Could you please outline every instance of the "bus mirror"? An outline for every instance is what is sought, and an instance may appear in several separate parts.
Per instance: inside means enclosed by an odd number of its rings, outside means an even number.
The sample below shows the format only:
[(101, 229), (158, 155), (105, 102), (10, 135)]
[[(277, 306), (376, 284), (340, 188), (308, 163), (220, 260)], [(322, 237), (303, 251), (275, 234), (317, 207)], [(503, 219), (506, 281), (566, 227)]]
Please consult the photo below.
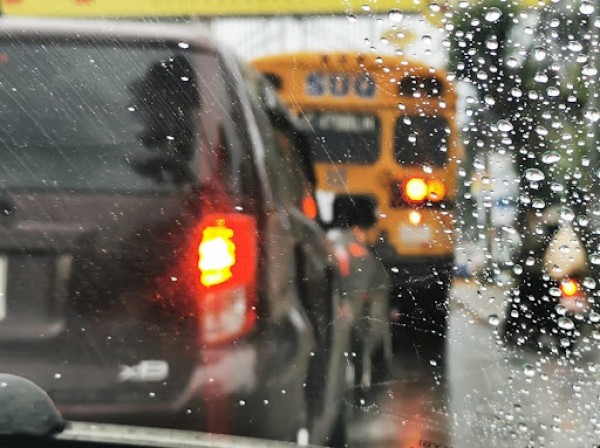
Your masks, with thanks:
[(374, 200), (370, 196), (348, 195), (338, 196), (334, 199), (333, 209), (333, 217), (330, 227), (347, 228), (357, 226), (363, 228), (372, 227), (377, 222), (375, 211), (376, 205)]

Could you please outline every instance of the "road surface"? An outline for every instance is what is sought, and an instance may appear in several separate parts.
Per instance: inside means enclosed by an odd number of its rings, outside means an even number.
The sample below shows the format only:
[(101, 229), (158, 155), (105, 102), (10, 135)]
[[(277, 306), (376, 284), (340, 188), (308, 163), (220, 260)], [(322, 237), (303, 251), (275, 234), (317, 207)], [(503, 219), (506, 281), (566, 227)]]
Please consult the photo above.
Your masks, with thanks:
[(395, 366), (388, 380), (377, 385), (375, 393), (363, 403), (348, 404), (351, 421), (349, 430), (351, 447), (434, 447), (438, 448), (503, 447), (592, 447), (600, 445), (600, 367), (599, 342), (590, 335), (579, 345), (580, 353), (568, 356), (547, 350), (527, 349), (506, 345), (499, 336), (496, 315), (501, 317), (506, 287), (481, 288), (475, 281), (453, 285), (449, 335), (441, 345), (419, 336), (420, 342), (407, 341), (404, 350), (396, 355)]

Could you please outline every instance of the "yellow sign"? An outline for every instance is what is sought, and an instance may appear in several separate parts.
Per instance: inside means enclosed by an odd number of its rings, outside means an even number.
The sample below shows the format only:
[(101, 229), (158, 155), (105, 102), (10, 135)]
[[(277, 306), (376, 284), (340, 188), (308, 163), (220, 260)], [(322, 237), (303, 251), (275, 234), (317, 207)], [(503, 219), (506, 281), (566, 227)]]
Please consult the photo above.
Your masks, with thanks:
[[(409, 13), (421, 13), (426, 8), (431, 8), (431, 0), (379, 0), (375, 1), (365, 0), (0, 0), (3, 15), (16, 16), (107, 17), (180, 16), (204, 16), (208, 17), (223, 16), (295, 15), (340, 14), (348, 13), (364, 14), (362, 7), (367, 4), (370, 8), (369, 13), (380, 13), (385, 14), (392, 10), (398, 10)], [(538, 6), (538, 0), (520, 0), (524, 7)]]

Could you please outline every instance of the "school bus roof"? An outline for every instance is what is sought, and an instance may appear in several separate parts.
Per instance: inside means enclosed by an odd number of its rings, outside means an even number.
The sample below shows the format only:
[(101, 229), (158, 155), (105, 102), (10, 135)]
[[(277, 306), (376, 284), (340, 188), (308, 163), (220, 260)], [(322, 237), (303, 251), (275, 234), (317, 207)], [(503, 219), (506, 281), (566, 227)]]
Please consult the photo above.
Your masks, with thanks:
[(375, 55), (371, 53), (349, 52), (308, 52), (286, 53), (263, 57), (255, 59), (252, 64), (259, 68), (268, 67), (277, 67), (291, 69), (321, 69), (326, 71), (345, 70), (363, 70), (371, 72), (382, 72), (386, 68), (397, 73), (434, 76), (446, 78), (447, 74), (445, 70), (429, 67), (420, 62), (396, 55)]
[[(448, 74), (445, 70), (432, 68), (418, 62), (397, 55), (381, 56), (365, 53), (347, 52), (322, 53), (318, 52), (301, 52), (295, 53), (281, 54), (259, 58), (251, 62), (254, 67), (265, 74), (274, 82), (274, 76), (280, 78), (279, 90), (282, 97), (292, 96), (297, 99), (303, 87), (299, 85), (295, 72), (314, 72), (334, 74), (345, 73), (368, 74), (375, 79), (382, 94), (379, 98), (379, 104), (389, 103), (389, 107), (396, 107), (400, 95), (411, 101), (419, 102), (444, 101), (450, 108), (454, 107), (456, 96), (454, 86), (448, 79)], [(424, 80), (432, 80), (441, 87), (443, 92), (432, 98), (411, 98), (411, 93), (400, 94), (401, 84), (403, 80), (420, 83)], [(343, 102), (350, 103), (365, 104), (363, 100), (358, 102), (351, 95), (343, 99), (335, 99), (339, 103)], [(311, 99), (305, 97), (306, 101), (321, 101), (318, 99)]]

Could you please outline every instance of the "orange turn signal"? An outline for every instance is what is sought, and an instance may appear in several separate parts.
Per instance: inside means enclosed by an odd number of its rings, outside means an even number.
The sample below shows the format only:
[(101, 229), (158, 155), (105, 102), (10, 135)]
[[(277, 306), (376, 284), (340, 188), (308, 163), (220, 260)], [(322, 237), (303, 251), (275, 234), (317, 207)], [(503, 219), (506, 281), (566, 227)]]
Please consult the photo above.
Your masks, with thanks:
[(445, 187), (442, 181), (437, 180), (433, 180), (428, 182), (428, 199), (434, 202), (443, 200), (445, 193)]

